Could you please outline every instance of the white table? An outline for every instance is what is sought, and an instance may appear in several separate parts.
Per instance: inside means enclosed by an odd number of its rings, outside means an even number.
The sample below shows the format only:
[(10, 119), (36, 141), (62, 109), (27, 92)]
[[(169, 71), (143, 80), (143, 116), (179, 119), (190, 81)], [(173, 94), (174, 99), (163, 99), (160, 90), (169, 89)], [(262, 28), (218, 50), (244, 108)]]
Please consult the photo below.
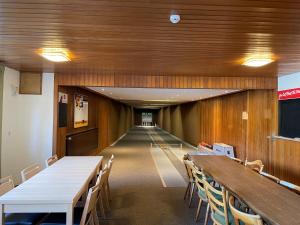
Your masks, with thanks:
[(79, 199), (85, 192), (88, 188), (88, 185), (95, 175), (102, 162), (103, 156), (72, 156), (62, 158), (51, 166), (45, 169), (33, 177), (12, 190), (4, 195), (0, 197), (0, 225), (4, 224), (4, 213), (40, 213), (59, 212), (66, 213), (66, 225), (73, 225), (73, 209)]

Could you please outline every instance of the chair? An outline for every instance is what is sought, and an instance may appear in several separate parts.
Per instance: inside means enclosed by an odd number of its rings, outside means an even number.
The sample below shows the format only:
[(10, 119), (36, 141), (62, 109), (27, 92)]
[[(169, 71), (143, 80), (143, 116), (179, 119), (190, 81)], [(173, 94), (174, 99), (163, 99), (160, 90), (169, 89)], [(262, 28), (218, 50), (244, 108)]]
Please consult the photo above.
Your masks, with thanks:
[(264, 172), (260, 172), (261, 175), (273, 181), (274, 182), (279, 184), (280, 183), (280, 179), (270, 174)]
[(52, 156), (45, 161), (46, 165), (46, 167), (48, 167), (55, 163), (57, 160), (58, 162), (58, 158), (56, 154)]
[(195, 181), (195, 183), (197, 188), (197, 192), (199, 199), (199, 201), (196, 214), (195, 221), (197, 222), (199, 217), (201, 208), (202, 202), (206, 202), (207, 204), (205, 220), (204, 225), (206, 225), (208, 220), (209, 206), (208, 201), (205, 190), (204, 184), (204, 180), (203, 180), (205, 176), (204, 175), (201, 171), (196, 168), (193, 170), (193, 174)]
[(41, 171), (41, 168), (39, 164), (35, 164), (26, 168), (21, 171), (22, 182), (24, 182), (32, 177)]
[(188, 180), (188, 185), (185, 192), (184, 199), (189, 195), (189, 206), (190, 208), (191, 204), (195, 187), (195, 182), (192, 171), (194, 166), (193, 162), (189, 160), (183, 160), (187, 173), (189, 181)]
[(0, 179), (0, 196), (1, 196), (14, 188), (14, 184), (13, 180), (11, 176), (7, 176), (7, 177)]
[[(98, 217), (97, 216), (96, 205), (100, 189), (100, 188), (99, 184), (96, 184), (96, 185), (90, 188), (87, 197), (86, 202), (84, 208), (76, 208), (74, 209), (74, 213), (73, 224), (76, 225), (87, 225), (85, 224), (99, 225)], [(52, 224), (59, 225), (66, 224), (66, 217), (64, 213), (51, 213), (50, 215), (43, 220), (40, 224), (41, 225), (54, 225)]]
[(243, 164), (243, 161), (241, 159), (233, 157), (228, 157), (231, 159), (240, 164)]
[(234, 219), (227, 207), (226, 198), (226, 192), (224, 188), (225, 187), (222, 187), (218, 189), (217, 188), (213, 186), (205, 180), (204, 181), (204, 185), (206, 193), (207, 199), (208, 197), (208, 202), (210, 206), (211, 212), (211, 219), (213, 220), (213, 224), (216, 225), (234, 225)]
[(281, 180), (280, 180), (279, 184), (282, 185), (282, 186), (287, 188), (298, 194), (300, 194), (300, 186), (298, 186), (289, 182)]
[(112, 200), (110, 187), (109, 182), (109, 178), (111, 171), (113, 163), (114, 157), (114, 155), (112, 155), (108, 163), (108, 175), (107, 177), (106, 184), (108, 199), (111, 201)]
[(100, 213), (104, 219), (105, 217), (106, 219), (106, 215), (104, 206), (103, 195), (104, 195), (106, 202), (106, 206), (108, 201), (107, 194), (105, 191), (105, 183), (108, 176), (108, 168), (106, 164), (104, 168), (104, 169), (100, 171), (99, 175), (96, 182), (97, 186), (99, 184), (100, 189), (98, 194), (98, 198), (97, 198), (99, 205), (100, 209)]
[[(37, 213), (7, 213), (9, 214), (5, 214), (5, 225), (31, 225), (36, 224), (42, 220), (42, 218), (47, 214)], [(5, 194), (14, 188), (14, 184), (13, 180), (11, 176), (10, 176), (0, 179), (0, 196), (4, 195)]]
[(245, 166), (259, 173), (263, 171), (264, 166), (261, 160), (257, 160), (250, 162), (249, 163), (246, 159)]
[(239, 225), (241, 221), (243, 224), (250, 225), (263, 225), (263, 222), (260, 216), (258, 215), (254, 215), (246, 213), (243, 212), (235, 208), (234, 203), (234, 197), (232, 196), (230, 196), (229, 201), (229, 206), (232, 214), (234, 218), (235, 224), (238, 225)]

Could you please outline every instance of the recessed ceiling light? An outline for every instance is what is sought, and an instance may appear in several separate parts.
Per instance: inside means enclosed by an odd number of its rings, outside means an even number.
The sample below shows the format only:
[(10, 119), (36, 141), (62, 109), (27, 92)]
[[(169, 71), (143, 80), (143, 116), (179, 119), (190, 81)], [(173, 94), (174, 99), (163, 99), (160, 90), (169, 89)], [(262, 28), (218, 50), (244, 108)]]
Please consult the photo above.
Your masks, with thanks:
[(105, 91), (104, 87), (103, 89), (102, 87), (101, 91)]
[(248, 58), (244, 61), (243, 65), (251, 67), (260, 67), (268, 64), (274, 61), (270, 56), (253, 56)]
[(70, 57), (70, 52), (69, 54), (68, 50), (60, 48), (44, 48), (40, 50), (40, 55), (46, 59), (53, 62), (66, 62), (71, 60)]

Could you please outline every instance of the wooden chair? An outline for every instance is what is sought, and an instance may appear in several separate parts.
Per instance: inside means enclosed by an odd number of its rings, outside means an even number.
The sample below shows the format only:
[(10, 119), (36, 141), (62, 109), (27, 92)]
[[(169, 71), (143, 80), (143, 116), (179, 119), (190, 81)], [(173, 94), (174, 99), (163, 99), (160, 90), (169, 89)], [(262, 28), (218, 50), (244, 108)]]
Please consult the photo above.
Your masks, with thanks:
[(108, 198), (106, 190), (106, 180), (108, 176), (108, 168), (106, 164), (104, 168), (104, 169), (100, 171), (99, 175), (97, 179), (96, 184), (99, 184), (100, 189), (99, 192), (98, 196), (98, 200), (100, 211), (100, 216), (103, 216), (101, 217), (106, 218), (105, 208), (104, 206), (104, 202), (105, 200), (105, 204), (109, 210), (109, 205)]
[(263, 222), (260, 216), (258, 215), (254, 215), (243, 212), (235, 208), (234, 203), (234, 197), (232, 196), (230, 196), (229, 200), (229, 204), (230, 210), (234, 218), (235, 224), (237, 225), (241, 224), (239, 223), (241, 222), (247, 225), (263, 225)]
[(194, 192), (195, 186), (195, 182), (192, 171), (193, 171), (194, 165), (192, 161), (188, 160), (183, 160), (187, 173), (189, 181), (188, 180), (188, 185), (185, 192), (184, 199), (189, 195), (189, 206), (190, 208), (191, 204)]
[(211, 219), (213, 220), (213, 224), (216, 225), (234, 225), (234, 221), (233, 217), (227, 207), (226, 196), (226, 192), (224, 188), (225, 187), (220, 187), (220, 189), (218, 189), (205, 180), (204, 181), (204, 185), (206, 193), (207, 199), (208, 197), (208, 202), (210, 206), (211, 212)]
[[(89, 189), (87, 197), (84, 208), (75, 208), (74, 211), (73, 224), (80, 225), (99, 225), (99, 222), (96, 209), (96, 205), (99, 194), (100, 189), (100, 185), (96, 183), (96, 185), (92, 187)], [(64, 213), (51, 213), (48, 217), (41, 222), (40, 225), (59, 225), (66, 224), (66, 217)]]
[(0, 179), (0, 196), (1, 196), (14, 188), (14, 184), (13, 180), (11, 176), (7, 176), (7, 177)]
[(240, 164), (243, 164), (243, 161), (241, 159), (233, 157), (228, 157), (231, 159)]
[(111, 172), (112, 167), (114, 158), (114, 155), (112, 155), (108, 163), (108, 175), (107, 177), (106, 184), (108, 199), (111, 201), (112, 200), (110, 187), (109, 183), (109, 179)]
[(245, 166), (259, 173), (263, 171), (264, 166), (261, 160), (257, 160), (250, 162), (249, 163), (246, 159)]
[(282, 185), (282, 186), (287, 188), (298, 194), (300, 194), (300, 186), (298, 186), (289, 182), (281, 180), (280, 180), (279, 184)]
[(41, 168), (39, 164), (36, 164), (32, 165), (26, 168), (21, 171), (22, 182), (24, 182), (32, 177), (41, 171)]
[(261, 175), (273, 181), (274, 181), (274, 182), (279, 184), (280, 183), (280, 179), (270, 174), (264, 172), (260, 172)]
[[(9, 214), (5, 214), (5, 224), (8, 225), (32, 225), (36, 224), (41, 221), (46, 214), (38, 213), (11, 213)], [(4, 195), (5, 194), (14, 188), (14, 184), (13, 180), (11, 176), (7, 176), (7, 177), (0, 179), (0, 196)]]
[(52, 156), (45, 161), (46, 165), (46, 167), (48, 167), (55, 163), (57, 160), (58, 162), (58, 158), (56, 154)]
[(207, 225), (209, 209), (208, 199), (207, 198), (205, 189), (204, 184), (204, 180), (203, 180), (205, 176), (204, 175), (198, 168), (196, 168), (193, 170), (193, 174), (195, 181), (195, 183), (197, 188), (197, 192), (199, 199), (199, 201), (196, 214), (195, 220), (197, 223), (200, 214), (202, 202), (206, 202), (207, 204), (205, 220), (204, 225)]

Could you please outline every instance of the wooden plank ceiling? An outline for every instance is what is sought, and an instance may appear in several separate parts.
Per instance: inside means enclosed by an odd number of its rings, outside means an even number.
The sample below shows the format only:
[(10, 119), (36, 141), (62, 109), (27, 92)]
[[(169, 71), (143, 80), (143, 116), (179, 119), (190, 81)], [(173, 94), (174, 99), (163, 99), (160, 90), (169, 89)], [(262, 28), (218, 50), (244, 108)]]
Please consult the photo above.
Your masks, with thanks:
[[(119, 75), (186, 75), (209, 76), (274, 76), (300, 71), (300, 1), (270, 0), (156, 0), (83, 0), (0, 0), (0, 60), (7, 65), (19, 70), (34, 71), (53, 71), (61, 73), (113, 73)], [(75, 55), (71, 62), (54, 64), (41, 58), (36, 52), (40, 47), (60, 47), (69, 49)], [(275, 63), (260, 68), (248, 68), (241, 65), (239, 60), (248, 55), (258, 53), (273, 53), (277, 59)], [(173, 9), (181, 16), (182, 21), (178, 24), (170, 24), (169, 16)]]

